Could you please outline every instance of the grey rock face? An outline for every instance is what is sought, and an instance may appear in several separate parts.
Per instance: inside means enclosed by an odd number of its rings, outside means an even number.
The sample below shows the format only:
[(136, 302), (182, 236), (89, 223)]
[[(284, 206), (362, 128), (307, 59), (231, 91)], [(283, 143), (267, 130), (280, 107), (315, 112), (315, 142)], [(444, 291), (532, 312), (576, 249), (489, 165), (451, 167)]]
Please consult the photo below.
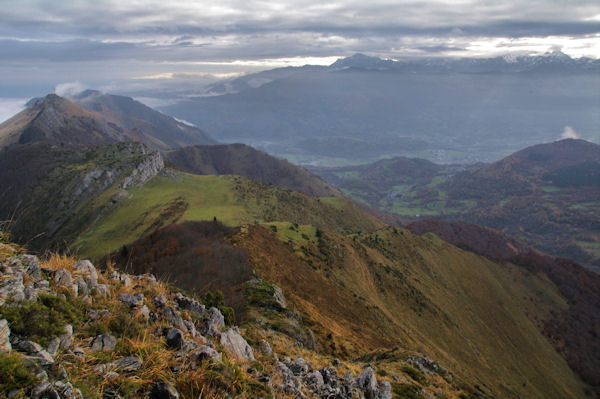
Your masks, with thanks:
[(153, 387), (150, 393), (150, 399), (179, 399), (180, 397), (179, 393), (172, 385), (165, 381), (161, 381), (156, 383)]
[(379, 397), (379, 399), (392, 399), (391, 385), (390, 382), (386, 381), (380, 381), (378, 385)]
[(338, 385), (339, 380), (336, 369), (330, 366), (323, 368), (319, 370), (323, 377), (324, 383), (332, 387), (337, 387)]
[(244, 361), (251, 361), (255, 360), (252, 348), (249, 345), (243, 337), (241, 336), (237, 327), (234, 327), (225, 331), (221, 333), (219, 341), (231, 354), (239, 360)]
[(111, 352), (115, 350), (117, 342), (117, 339), (109, 333), (105, 333), (97, 336), (92, 342), (91, 345), (91, 350), (94, 352), (100, 352), (98, 351), (107, 352)]
[(172, 328), (167, 331), (166, 338), (167, 345), (172, 348), (176, 349), (180, 349), (182, 348), (184, 344), (184, 340), (182, 331), (176, 328)]
[(180, 293), (175, 294), (175, 300), (180, 309), (187, 310), (194, 312), (200, 315), (204, 314), (205, 310), (205, 306), (199, 302), (191, 298), (186, 297)]
[(92, 288), (96, 286), (98, 282), (98, 274), (96, 269), (92, 263), (88, 260), (83, 260), (75, 263), (74, 267), (85, 279), (87, 284)]
[(324, 385), (324, 381), (321, 373), (317, 371), (313, 371), (306, 376), (305, 380), (305, 384), (308, 388), (314, 392), (320, 391), (323, 387)]
[(35, 281), (41, 280), (41, 270), (39, 260), (36, 256), (32, 255), (21, 255), (22, 262), (27, 266), (26, 272), (29, 276), (33, 277)]
[(67, 270), (63, 268), (59, 269), (57, 269), (54, 274), (54, 280), (55, 282), (58, 286), (71, 287), (73, 283), (71, 273)]
[(204, 325), (203, 334), (207, 336), (212, 337), (216, 336), (219, 332), (221, 328), (225, 326), (224, 317), (218, 309), (211, 307), (206, 313), (204, 320)]
[(119, 295), (119, 300), (131, 308), (139, 306), (143, 304), (143, 298), (144, 300), (143, 294), (139, 293), (140, 294), (133, 295), (126, 293), (122, 293), (120, 294)]
[(274, 291), (273, 296), (276, 302), (284, 309), (286, 309), (286, 301), (282, 291), (280, 287), (274, 285)]
[(175, 311), (172, 307), (166, 306), (161, 309), (161, 311), (165, 318), (171, 325), (184, 331), (188, 329), (184, 321), (178, 313), (179, 312)]
[(153, 300), (156, 307), (161, 308), (165, 306), (167, 302), (167, 298), (162, 294), (158, 294)]
[(22, 274), (18, 273), (16, 274), (5, 274), (1, 280), (0, 278), (0, 305), (4, 305), (7, 299), (11, 299), (16, 302), (22, 302), (25, 298), (23, 279)]
[(54, 364), (54, 358), (45, 350), (38, 344), (32, 341), (23, 340), (19, 340), (15, 338), (12, 342), (13, 348), (21, 352), (25, 353), (42, 366), (49, 366)]
[(193, 354), (194, 358), (200, 361), (207, 360), (221, 361), (222, 359), (221, 354), (220, 354), (214, 349), (208, 346), (203, 345), (198, 348)]
[(110, 371), (130, 372), (137, 371), (143, 364), (142, 360), (139, 357), (132, 356), (118, 359), (110, 363), (103, 364), (95, 367), (94, 370), (99, 373), (104, 373)]
[(57, 354), (60, 347), (60, 338), (56, 337), (54, 337), (49, 343), (47, 348), (47, 352), (52, 356), (54, 357)]
[(358, 388), (364, 392), (367, 399), (376, 399), (378, 396), (378, 390), (377, 381), (373, 370), (370, 366), (366, 367), (358, 378), (357, 381)]
[(295, 359), (288, 364), (288, 368), (291, 370), (294, 375), (298, 376), (305, 375), (309, 370), (311, 368), (309, 364), (301, 357)]
[(3, 351), (11, 351), (12, 347), (10, 341), (10, 329), (8, 323), (6, 319), (2, 319), (1, 321), (0, 319), (0, 352)]

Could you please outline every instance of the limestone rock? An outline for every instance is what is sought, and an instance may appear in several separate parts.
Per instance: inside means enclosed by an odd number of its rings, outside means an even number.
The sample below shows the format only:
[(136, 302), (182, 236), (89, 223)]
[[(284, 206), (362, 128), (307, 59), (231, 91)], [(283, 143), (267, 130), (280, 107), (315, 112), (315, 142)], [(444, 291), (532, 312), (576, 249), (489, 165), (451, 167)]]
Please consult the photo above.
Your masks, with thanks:
[(175, 296), (175, 300), (180, 309), (187, 310), (194, 312), (200, 315), (204, 314), (205, 306), (199, 302), (191, 298), (185, 296), (178, 292)]
[(376, 399), (378, 395), (378, 390), (377, 381), (372, 367), (366, 367), (358, 378), (357, 381), (358, 388), (364, 392), (366, 399)]
[(251, 361), (255, 360), (252, 348), (249, 345), (246, 341), (241, 335), (236, 327), (227, 330), (221, 333), (219, 341), (221, 345), (233, 355), (236, 359), (243, 361)]
[(203, 334), (212, 337), (216, 336), (221, 328), (225, 326), (224, 317), (221, 313), (217, 308), (211, 307), (206, 313), (204, 320), (204, 325)]
[(180, 349), (182, 348), (184, 344), (184, 340), (182, 331), (176, 328), (170, 328), (167, 332), (166, 337), (166, 341), (168, 346), (175, 349)]
[(180, 397), (179, 393), (172, 385), (165, 381), (161, 381), (156, 383), (153, 387), (150, 393), (150, 399), (179, 399)]
[(10, 329), (8, 323), (6, 319), (2, 319), (1, 321), (0, 319), (0, 352), (7, 351), (11, 351), (12, 347), (10, 341)]
[(221, 361), (222, 359), (221, 355), (215, 350), (212, 348), (208, 346), (202, 345), (204, 346), (200, 346), (193, 354), (193, 357), (200, 361), (207, 360)]
[(22, 255), (21, 258), (23, 263), (27, 265), (26, 273), (30, 276), (36, 281), (41, 280), (41, 270), (39, 260), (36, 256), (32, 255)]
[(20, 340), (15, 337), (12, 343), (14, 349), (25, 353), (42, 366), (49, 366), (54, 364), (54, 358), (45, 350), (38, 344), (32, 341)]
[(88, 260), (83, 260), (76, 262), (74, 266), (77, 272), (81, 273), (81, 275), (85, 278), (86, 282), (89, 286), (93, 288), (97, 286), (98, 280), (98, 274), (96, 269), (92, 263)]
[(98, 351), (107, 352), (111, 352), (115, 350), (117, 342), (117, 339), (109, 333), (105, 333), (97, 336), (92, 342), (91, 345), (91, 350), (94, 352), (100, 352)]
[(11, 299), (15, 302), (22, 302), (25, 298), (23, 279), (22, 274), (12, 274), (4, 275), (2, 279), (0, 279), (0, 306), (5, 304), (6, 300)]
[(63, 268), (59, 269), (57, 269), (54, 274), (54, 280), (55, 282), (58, 286), (71, 287), (73, 283), (71, 273), (67, 270)]
[(139, 293), (135, 295), (133, 295), (126, 293), (123, 293), (119, 294), (119, 300), (122, 302), (126, 305), (132, 308), (135, 307), (142, 305), (144, 299), (143, 294)]

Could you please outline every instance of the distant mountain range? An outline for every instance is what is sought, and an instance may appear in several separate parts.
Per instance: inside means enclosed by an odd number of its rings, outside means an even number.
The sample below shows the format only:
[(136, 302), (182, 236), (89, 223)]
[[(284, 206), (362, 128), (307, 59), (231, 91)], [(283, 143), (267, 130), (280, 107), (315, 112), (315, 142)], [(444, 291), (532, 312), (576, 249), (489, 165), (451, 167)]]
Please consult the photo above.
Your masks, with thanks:
[(98, 145), (124, 141), (137, 141), (145, 143), (152, 147), (162, 149), (198, 144), (212, 144), (217, 143), (200, 129), (178, 121), (146, 106), (128, 97), (103, 94), (97, 91), (87, 90), (71, 99), (64, 98), (53, 94), (31, 100), (26, 109), (0, 125), (0, 148), (35, 142), (43, 142), (85, 145)]
[(557, 52), (541, 56), (502, 57), (487, 59), (418, 59), (384, 60), (359, 54), (339, 60), (329, 66), (312, 66), (281, 68), (250, 75), (213, 85), (201, 96), (190, 98), (160, 109), (168, 114), (190, 121), (202, 127), (221, 142), (243, 142), (298, 164), (325, 165), (343, 165), (371, 162), (384, 157), (403, 156), (419, 157), (440, 163), (471, 163), (479, 161), (494, 161), (527, 146), (555, 140), (567, 129), (569, 136), (600, 143), (600, 61), (584, 58), (574, 59)]

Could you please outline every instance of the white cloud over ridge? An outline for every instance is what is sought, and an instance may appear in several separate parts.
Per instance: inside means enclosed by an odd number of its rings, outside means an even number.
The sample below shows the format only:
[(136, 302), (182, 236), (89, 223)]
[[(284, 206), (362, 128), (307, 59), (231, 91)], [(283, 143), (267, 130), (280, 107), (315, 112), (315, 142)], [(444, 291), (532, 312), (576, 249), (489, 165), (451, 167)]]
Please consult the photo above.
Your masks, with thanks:
[(78, 82), (67, 82), (65, 83), (61, 83), (56, 86), (54, 91), (57, 95), (62, 97), (71, 98), (87, 89), (82, 83)]
[(565, 126), (561, 135), (560, 134), (560, 139), (580, 139), (581, 137), (577, 131), (572, 127), (567, 125), (568, 126)]

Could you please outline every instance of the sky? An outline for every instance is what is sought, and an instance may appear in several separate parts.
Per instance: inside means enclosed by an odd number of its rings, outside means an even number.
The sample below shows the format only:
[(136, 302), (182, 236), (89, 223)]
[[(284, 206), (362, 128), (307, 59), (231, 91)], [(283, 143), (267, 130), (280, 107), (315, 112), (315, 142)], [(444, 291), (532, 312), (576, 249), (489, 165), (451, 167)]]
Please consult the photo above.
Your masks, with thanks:
[(360, 0), (323, 1), (309, 0), (210, 0), (0, 0), (0, 120), (25, 99), (59, 90), (86, 87), (144, 98), (153, 105), (159, 105), (177, 92), (201, 92), (204, 86), (213, 81), (282, 66), (312, 64), (329, 65), (339, 58), (359, 52), (384, 58), (448, 56), (453, 57), (488, 57), (507, 54), (541, 54), (558, 49), (573, 57), (600, 58), (600, 3), (596, 0), (503, 0), (489, 1), (455, 0), (450, 1)]

